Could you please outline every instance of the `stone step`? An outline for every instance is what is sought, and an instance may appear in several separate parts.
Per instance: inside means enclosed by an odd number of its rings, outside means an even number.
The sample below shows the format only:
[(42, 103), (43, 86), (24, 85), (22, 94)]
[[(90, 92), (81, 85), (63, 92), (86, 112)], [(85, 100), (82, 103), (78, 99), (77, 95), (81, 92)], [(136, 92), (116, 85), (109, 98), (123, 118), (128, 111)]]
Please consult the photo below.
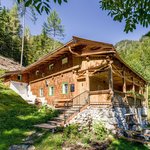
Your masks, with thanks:
[(48, 124), (50, 123), (44, 123), (35, 125), (33, 126), (35, 127), (47, 129), (54, 129), (58, 127), (59, 126)]
[(28, 102), (27, 100), (28, 105), (29, 104), (36, 104), (32, 101)]
[(59, 107), (61, 108), (55, 108), (55, 110), (57, 110), (61, 113), (63, 113), (67, 110), (69, 110), (64, 107)]
[(79, 111), (80, 108), (83, 108), (81, 107), (73, 107), (69, 110), (78, 111)]
[(64, 121), (65, 120), (63, 116), (63, 118), (59, 117), (56, 117), (52, 119), (55, 121)]
[(66, 110), (65, 113), (65, 114), (67, 113), (71, 114), (69, 113), (74, 113), (78, 110), (72, 109), (68, 109), (70, 110)]
[(63, 123), (63, 121), (61, 121), (57, 120), (57, 121), (52, 120), (47, 122), (50, 124), (56, 126), (61, 126)]

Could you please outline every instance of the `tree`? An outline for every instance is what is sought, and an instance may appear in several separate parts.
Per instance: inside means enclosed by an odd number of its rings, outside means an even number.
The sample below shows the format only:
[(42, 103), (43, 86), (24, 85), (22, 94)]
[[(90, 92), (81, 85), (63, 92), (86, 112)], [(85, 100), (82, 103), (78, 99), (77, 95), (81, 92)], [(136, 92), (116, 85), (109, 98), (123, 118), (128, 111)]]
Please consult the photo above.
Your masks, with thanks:
[(1, 8), (0, 13), (0, 53), (4, 56), (13, 58), (17, 61), (18, 61), (18, 57), (20, 53), (19, 53), (20, 33), (20, 23), (18, 15), (15, 7), (13, 7), (10, 11), (4, 8)]
[(50, 35), (48, 36), (54, 38), (54, 50), (55, 48), (55, 42), (56, 38), (60, 37), (64, 37), (64, 28), (61, 24), (61, 20), (58, 15), (56, 11), (54, 10), (55, 11), (51, 12), (47, 19), (47, 22), (44, 22), (43, 29), (43, 31), (45, 31), (47, 35)]
[(20, 49), (19, 51), (20, 47), (20, 43), (21, 29), (21, 24), (19, 18), (17, 7), (15, 4), (13, 7), (9, 12), (9, 23), (8, 27), (9, 29), (9, 33), (11, 37), (10, 46), (11, 44), (11, 50), (12, 56), (10, 57), (17, 57), (17, 61), (19, 59), (18, 54), (20, 54)]
[(119, 21), (120, 22), (125, 21), (126, 24), (124, 30), (125, 32), (134, 31), (132, 30), (136, 29), (136, 25), (139, 24), (143, 26), (144, 27), (148, 27), (150, 24), (150, 1), (148, 0), (100, 0), (100, 8), (101, 6), (102, 10), (106, 10), (110, 13), (107, 14), (110, 15), (115, 21)]
[[(23, 22), (23, 26), (22, 39), (22, 46), (21, 50), (20, 65), (21, 69), (22, 67), (23, 61), (24, 55), (23, 57), (24, 51), (25, 37), (25, 18), (28, 13), (27, 10), (26, 6), (25, 8), (26, 3), (25, 2), (27, 1), (23, 0), (19, 0), (18, 7), (18, 11), (20, 12), (20, 16), (21, 16), (23, 21), (21, 22)], [(36, 19), (33, 7), (31, 4), (29, 7), (29, 9), (31, 13), (31, 15), (29, 17), (35, 22)]]
[[(148, 0), (100, 0), (99, 2), (101, 10), (107, 10), (109, 15), (116, 21), (123, 22), (121, 21), (125, 21), (126, 24), (124, 30), (125, 32), (134, 31), (132, 30), (136, 29), (136, 25), (139, 24), (143, 26), (144, 27), (148, 27), (150, 24), (150, 1)], [(40, 14), (44, 11), (48, 14), (49, 13), (51, 8), (50, 5), (50, 0), (24, 0), (26, 4), (25, 6), (27, 7), (31, 5), (33, 5)], [(54, 2), (60, 4), (60, 6), (62, 2), (66, 2), (69, 0), (53, 0)], [(19, 3), (22, 0), (18, 0)]]
[(139, 41), (135, 41), (125, 40), (120, 42), (116, 44), (116, 48), (118, 51), (123, 60), (128, 64), (135, 70), (148, 80), (150, 80), (150, 48), (150, 37), (146, 35), (148, 35), (147, 33), (144, 37), (143, 35), (142, 37)]

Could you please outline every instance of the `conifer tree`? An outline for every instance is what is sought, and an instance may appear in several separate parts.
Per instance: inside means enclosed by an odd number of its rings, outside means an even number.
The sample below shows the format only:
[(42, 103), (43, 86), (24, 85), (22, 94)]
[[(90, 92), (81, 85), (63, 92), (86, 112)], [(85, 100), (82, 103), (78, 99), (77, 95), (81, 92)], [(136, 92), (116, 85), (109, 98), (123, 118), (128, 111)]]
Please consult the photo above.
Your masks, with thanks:
[(47, 19), (47, 22), (44, 22), (44, 23), (43, 27), (46, 32), (46, 34), (50, 37), (54, 38), (54, 42), (53, 46), (54, 44), (53, 49), (57, 48), (56, 47), (55, 42), (55, 40), (59, 38), (64, 37), (64, 28), (62, 24), (61, 23), (61, 19), (60, 19), (58, 14), (55, 10), (51, 12)]

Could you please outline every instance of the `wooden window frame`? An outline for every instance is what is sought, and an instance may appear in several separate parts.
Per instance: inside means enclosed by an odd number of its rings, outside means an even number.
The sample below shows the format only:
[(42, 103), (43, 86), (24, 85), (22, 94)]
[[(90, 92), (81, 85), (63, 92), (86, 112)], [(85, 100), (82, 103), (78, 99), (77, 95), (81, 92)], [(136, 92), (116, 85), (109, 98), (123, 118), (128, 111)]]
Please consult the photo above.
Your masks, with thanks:
[(20, 73), (17, 77), (18, 80), (21, 81), (22, 81), (22, 75)]
[(61, 61), (62, 65), (68, 64), (69, 59), (68, 59), (67, 55), (66, 57), (63, 57)]
[[(66, 95), (67, 94), (69, 93), (69, 86), (68, 82), (63, 82), (62, 85), (62, 94)], [(67, 85), (67, 92), (66, 89), (63, 88), (65, 88), (64, 85)]]
[(75, 92), (75, 84), (73, 83), (71, 84), (70, 85), (70, 92)]
[[(39, 90), (39, 95), (40, 97), (44, 97), (44, 88), (42, 86)], [(41, 91), (42, 89), (42, 93)]]
[[(49, 86), (49, 96), (54, 96), (54, 86)], [(52, 89), (53, 87), (53, 91)]]

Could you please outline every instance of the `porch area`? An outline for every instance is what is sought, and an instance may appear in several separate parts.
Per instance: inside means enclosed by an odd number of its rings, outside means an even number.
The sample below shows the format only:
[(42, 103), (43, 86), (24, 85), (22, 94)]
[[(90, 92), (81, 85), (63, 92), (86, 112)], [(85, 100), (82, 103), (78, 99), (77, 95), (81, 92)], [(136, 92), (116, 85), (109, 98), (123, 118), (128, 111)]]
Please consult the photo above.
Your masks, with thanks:
[[(129, 105), (133, 107), (147, 107), (147, 93), (146, 88), (139, 78), (137, 76), (137, 78), (130, 73), (126, 71), (122, 71), (122, 69), (118, 74), (118, 70), (112, 65), (110, 65), (104, 70), (98, 70), (94, 72), (95, 73), (89, 71), (88, 81), (89, 87), (88, 86), (90, 99), (90, 104), (95, 105), (117, 105), (121, 107), (123, 107)], [(122, 103), (120, 102), (118, 96), (122, 99)]]

